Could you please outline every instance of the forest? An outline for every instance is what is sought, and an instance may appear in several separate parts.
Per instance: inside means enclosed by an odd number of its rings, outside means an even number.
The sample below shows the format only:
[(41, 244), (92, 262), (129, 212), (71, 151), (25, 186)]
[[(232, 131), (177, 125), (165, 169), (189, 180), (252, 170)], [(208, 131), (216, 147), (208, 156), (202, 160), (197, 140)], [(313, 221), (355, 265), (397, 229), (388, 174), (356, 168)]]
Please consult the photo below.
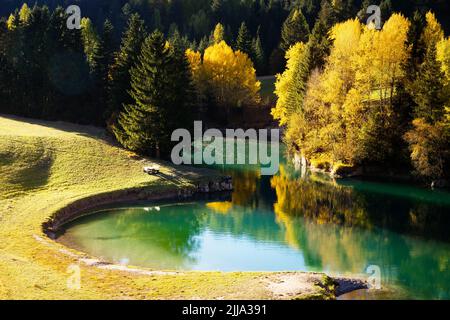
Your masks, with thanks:
[[(285, 130), (285, 143), (293, 150), (302, 154), (312, 166), (339, 174), (375, 167), (384, 167), (394, 171), (414, 172), (423, 179), (437, 181), (449, 177), (450, 61), (449, 19), (445, 16), (450, 9), (447, 1), (380, 1), (382, 30), (366, 25), (369, 0), (278, 1), (274, 0), (161, 0), (37, 1), (28, 5), (23, 1), (7, 0), (0, 10), (0, 113), (105, 126), (123, 146), (138, 153), (166, 157), (171, 150), (170, 135), (175, 128), (190, 128), (194, 119), (206, 119), (232, 126), (231, 115), (244, 106), (261, 105), (261, 84), (257, 77), (278, 74), (275, 86), (277, 101), (272, 110), (273, 117)], [(68, 15), (64, 9), (71, 4), (79, 5), (82, 13), (81, 30), (69, 30), (66, 26)]]

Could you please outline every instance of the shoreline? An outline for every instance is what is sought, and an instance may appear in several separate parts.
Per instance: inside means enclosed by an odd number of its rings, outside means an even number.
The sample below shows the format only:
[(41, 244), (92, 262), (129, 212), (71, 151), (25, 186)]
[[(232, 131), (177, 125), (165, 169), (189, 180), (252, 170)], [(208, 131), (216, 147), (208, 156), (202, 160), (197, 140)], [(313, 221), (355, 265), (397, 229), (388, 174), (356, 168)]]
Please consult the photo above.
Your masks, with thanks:
[[(198, 195), (210, 195), (223, 192), (229, 192), (233, 190), (232, 182), (230, 177), (222, 177), (222, 178), (197, 184), (195, 187), (191, 187), (160, 191), (143, 188), (136, 188), (105, 193), (92, 196), (78, 200), (54, 213), (52, 217), (42, 225), (43, 231), (51, 242), (64, 246), (67, 250), (60, 248), (60, 252), (78, 260), (78, 262), (90, 267), (106, 270), (123, 272), (137, 276), (148, 276), (169, 275), (173, 276), (186, 274), (213, 273), (232, 274), (233, 272), (177, 270), (153, 270), (145, 267), (120, 265), (91, 256), (72, 247), (63, 242), (58, 242), (58, 234), (64, 226), (82, 217), (98, 213), (101, 207), (132, 201), (157, 201), (186, 200), (194, 198)], [(356, 291), (368, 288), (367, 281), (358, 277), (330, 277), (324, 273), (312, 272), (281, 272), (267, 272), (256, 272), (264, 277), (268, 289), (281, 299), (336, 299), (340, 296)], [(308, 289), (306, 293), (301, 291), (308, 287), (312, 283), (314, 287), (321, 288), (316, 292), (312, 292)], [(36, 240), (46, 245), (51, 246), (46, 239), (36, 236)], [(250, 274), (255, 272), (238, 272)]]
[(102, 193), (77, 200), (52, 214), (49, 220), (42, 224), (43, 232), (53, 239), (59, 230), (65, 225), (81, 217), (90, 215), (90, 212), (97, 209), (102, 206), (111, 205), (131, 201), (151, 201), (174, 200), (183, 200), (191, 198), (199, 194), (211, 194), (223, 192), (228, 192), (233, 190), (232, 182), (230, 177), (222, 177), (222, 178), (205, 182), (200, 182), (194, 187), (177, 188), (166, 190), (155, 190), (152, 188), (134, 188)]
[(447, 190), (450, 189), (450, 180), (440, 179), (427, 183), (412, 174), (413, 173), (407, 174), (395, 173), (395, 171), (388, 171), (387, 173), (380, 167), (347, 167), (337, 172), (333, 169), (324, 169), (313, 166), (306, 158), (295, 152), (292, 157), (292, 162), (295, 167), (305, 168), (311, 172), (325, 175), (335, 180), (354, 179), (359, 179), (365, 181), (390, 182), (396, 183), (413, 184), (418, 187), (429, 189)]
[[(154, 159), (138, 158), (112, 143), (103, 129), (60, 122), (39, 121), (31, 119), (0, 116), (0, 136), (5, 137), (0, 144), (0, 151), (8, 155), (8, 170), (0, 172), (0, 178), (5, 183), (0, 193), (0, 237), (3, 241), (0, 247), (0, 299), (79, 300), (190, 300), (194, 299), (221, 300), (321, 299), (335, 299), (335, 292), (328, 285), (331, 279), (324, 274), (276, 272), (204, 272), (190, 271), (174, 273), (162, 273), (157, 270), (112, 265), (51, 239), (44, 231), (51, 232), (101, 204), (117, 203), (128, 199), (187, 198), (196, 193), (210, 193), (225, 187), (219, 183), (224, 178), (215, 171), (203, 168), (179, 167)], [(67, 286), (74, 266), (81, 272), (81, 289), (74, 289)], [(161, 165), (161, 176), (149, 176), (142, 173), (142, 167), (151, 162)], [(361, 286), (366, 283), (360, 279)]]

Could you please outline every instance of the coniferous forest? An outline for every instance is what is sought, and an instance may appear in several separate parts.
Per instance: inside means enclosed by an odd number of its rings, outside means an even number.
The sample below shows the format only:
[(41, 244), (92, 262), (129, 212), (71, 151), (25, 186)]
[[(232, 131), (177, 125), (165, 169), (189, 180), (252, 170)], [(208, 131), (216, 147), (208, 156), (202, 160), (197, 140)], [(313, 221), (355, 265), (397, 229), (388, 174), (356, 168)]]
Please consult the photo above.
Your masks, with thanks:
[(0, 26), (0, 112), (36, 118), (106, 126), (123, 146), (137, 152), (161, 156), (167, 155), (170, 149), (170, 133), (176, 128), (189, 126), (193, 119), (219, 118), (222, 125), (228, 124), (234, 110), (244, 106), (261, 104), (261, 85), (256, 76), (278, 75), (275, 86), (277, 101), (272, 110), (273, 118), (286, 129), (285, 140), (290, 147), (299, 151), (313, 166), (337, 173), (375, 166), (386, 166), (395, 170), (414, 172), (423, 178), (434, 180), (449, 177), (449, 141), (448, 137), (450, 46), (448, 38), (450, 23), (446, 14), (450, 9), (447, 1), (380, 1), (382, 30), (366, 27), (368, 1), (353, 0), (323, 1), (232, 0), (122, 1), (74, 1), (82, 10), (81, 29), (70, 30), (65, 26), (69, 15), (64, 12), (70, 1), (37, 1), (33, 4), (10, 0), (2, 4)]

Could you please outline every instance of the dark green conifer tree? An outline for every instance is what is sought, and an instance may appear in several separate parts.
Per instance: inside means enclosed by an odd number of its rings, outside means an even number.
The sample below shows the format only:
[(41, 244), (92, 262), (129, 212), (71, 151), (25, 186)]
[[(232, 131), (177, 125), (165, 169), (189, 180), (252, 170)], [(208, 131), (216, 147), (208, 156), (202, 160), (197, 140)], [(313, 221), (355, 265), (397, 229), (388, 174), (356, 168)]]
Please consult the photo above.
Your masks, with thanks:
[(252, 43), (252, 37), (244, 21), (242, 23), (239, 29), (238, 35), (236, 41), (236, 47), (235, 45), (236, 50), (240, 50), (241, 52), (246, 53), (254, 62), (254, 53)]
[(263, 75), (267, 72), (266, 67), (266, 57), (262, 43), (259, 30), (258, 28), (257, 36), (253, 41), (254, 62), (258, 76), (259, 75)]
[(329, 30), (325, 22), (319, 19), (314, 26), (308, 42), (311, 57), (310, 58), (311, 64), (309, 68), (311, 70), (317, 68), (321, 69), (325, 64), (326, 59), (330, 53), (331, 46), (331, 42), (328, 35)]
[(445, 75), (442, 71), (441, 63), (436, 58), (436, 46), (431, 46), (427, 51), (425, 55), (425, 59), (419, 69), (419, 74), (412, 86), (414, 90), (413, 98), (416, 104), (414, 112), (416, 118), (423, 118), (431, 124), (433, 124), (441, 120), (444, 112), (445, 95), (444, 84)]
[(146, 30), (144, 22), (137, 13), (131, 15), (126, 29), (123, 35), (119, 51), (115, 55), (114, 61), (110, 69), (110, 83), (107, 115), (109, 120), (113, 122), (116, 120), (116, 114), (122, 110), (124, 104), (129, 104), (133, 102), (128, 92), (131, 90), (131, 79), (130, 70), (134, 67), (138, 60), (141, 51), (142, 45), (146, 37)]
[(176, 48), (167, 46), (164, 37), (161, 32), (155, 31), (151, 36), (147, 37), (143, 44), (139, 61), (131, 71), (131, 89), (130, 94), (134, 102), (125, 106), (124, 111), (120, 113), (117, 125), (113, 126), (113, 131), (119, 142), (126, 148), (146, 155), (165, 156), (170, 154), (172, 131), (178, 128), (185, 128), (192, 112), (190, 85), (190, 73), (188, 67), (188, 63), (184, 54), (178, 54)]
[(286, 51), (293, 45), (298, 42), (302, 42), (306, 43), (308, 41), (309, 33), (309, 27), (305, 17), (300, 9), (294, 8), (284, 23), (282, 27), (281, 34), (281, 42), (280, 46), (282, 50)]
[(202, 55), (208, 46), (209, 46), (210, 42), (209, 38), (206, 36), (204, 36), (200, 41), (198, 47), (198, 51), (202, 53)]
[(109, 20), (105, 20), (102, 32), (100, 36), (100, 40), (96, 49), (93, 53), (93, 68), (91, 72), (92, 81), (93, 85), (91, 90), (90, 99), (91, 118), (93, 123), (100, 125), (103, 125), (108, 113), (107, 114), (108, 95), (110, 84), (108, 75), (110, 66), (112, 65), (114, 60), (113, 27)]

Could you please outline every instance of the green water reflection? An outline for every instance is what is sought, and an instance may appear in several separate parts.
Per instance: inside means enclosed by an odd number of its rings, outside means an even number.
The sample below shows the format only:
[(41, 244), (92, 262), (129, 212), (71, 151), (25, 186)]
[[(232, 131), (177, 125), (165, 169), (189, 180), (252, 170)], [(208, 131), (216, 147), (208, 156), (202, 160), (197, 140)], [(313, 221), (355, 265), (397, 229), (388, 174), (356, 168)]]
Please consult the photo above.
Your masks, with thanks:
[(60, 241), (112, 262), (161, 269), (242, 271), (269, 271), (278, 270), (324, 271), (333, 274), (364, 274), (369, 265), (380, 266), (383, 285), (394, 285), (406, 290), (408, 298), (450, 299), (449, 259), (450, 255), (450, 193), (442, 191), (434, 191), (406, 185), (350, 180), (337, 183), (322, 176), (298, 171), (284, 162), (277, 177), (264, 177), (254, 168), (227, 171), (233, 176), (235, 191), (225, 200), (201, 200), (191, 203), (163, 204), (127, 204), (120, 208), (109, 209), (100, 214), (82, 218), (69, 226)]

